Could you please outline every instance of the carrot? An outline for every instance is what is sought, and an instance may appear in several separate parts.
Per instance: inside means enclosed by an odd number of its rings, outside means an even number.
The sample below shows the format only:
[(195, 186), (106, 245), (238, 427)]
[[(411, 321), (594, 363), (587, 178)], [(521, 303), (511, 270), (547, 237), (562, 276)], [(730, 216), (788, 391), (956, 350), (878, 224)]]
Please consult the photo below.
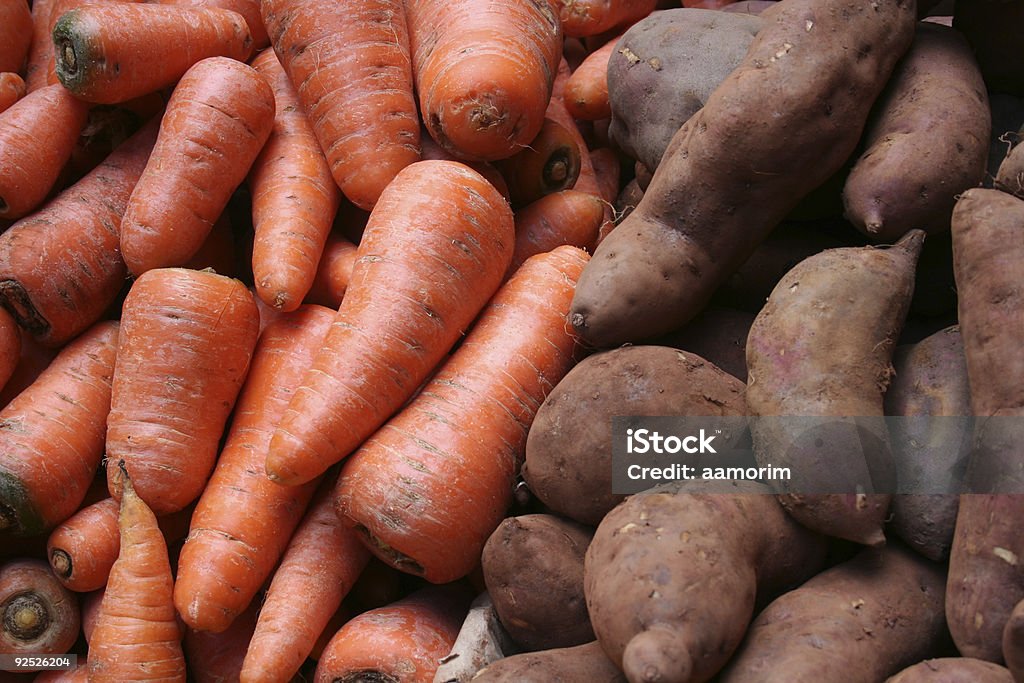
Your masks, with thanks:
[(81, 616), (82, 634), (87, 643), (91, 640), (92, 633), (99, 615), (100, 609), (105, 588), (100, 589), (81, 595)]
[(246, 382), (238, 401), (231, 429), (215, 470), (198, 503), (191, 522), (191, 529), (180, 558), (174, 594), (176, 608), (188, 627), (203, 631), (223, 632), (247, 606), (270, 575), (307, 506), (316, 484), (292, 487), (275, 484), (266, 477), (263, 466), (271, 436), (296, 386), (309, 366), (333, 320), (335, 312), (319, 306), (303, 306), (272, 323), (261, 336)]
[(130, 198), (121, 225), (121, 248), (129, 271), (136, 276), (154, 268), (182, 265), (199, 250), (215, 222), (225, 209), (232, 194), (242, 182), (269, 135), (273, 125), (274, 95), (266, 81), (251, 67), (226, 57), (213, 57), (201, 61), (188, 70), (175, 89), (168, 103), (152, 154)]
[(447, 352), (497, 288), (511, 259), (514, 240), (513, 215), (501, 196), (483, 177), (458, 162), (422, 161), (403, 169), (381, 196), (360, 243), (351, 282), (322, 348), (294, 395), (271, 442), (266, 464), (267, 475), (282, 484), (306, 483), (351, 452), (404, 403)]
[(42, 202), (50, 191), (67, 161), (87, 117), (88, 105), (79, 101), (59, 85), (42, 88), (23, 97), (0, 115), (0, 218), (17, 219), (27, 214)]
[(13, 372), (0, 393), (0, 408), (6, 407), (13, 399), (35, 381), (46, 368), (57, 354), (58, 350), (39, 345), (22, 327), (19, 331), (20, 343), (20, 353)]
[(0, 112), (7, 110), (16, 102), (26, 94), (26, 87), (24, 81), (17, 73), (9, 72), (2, 72), (0, 75)]
[(186, 628), (184, 636), (184, 650), (192, 678), (197, 683), (238, 683), (243, 661), (255, 629), (259, 605), (255, 600), (247, 609), (236, 618), (226, 630), (220, 633), (197, 631), (191, 628)]
[(64, 348), (40, 376), (0, 412), (0, 529), (23, 535), (39, 534), (52, 528), (77, 511), (93, 479), (103, 454), (105, 424), (111, 396), (111, 383), (118, 332), (117, 322), (104, 322), (96, 325)]
[(306, 296), (306, 303), (320, 305), (335, 309), (339, 307), (350, 281), (356, 258), (357, 246), (337, 232), (330, 232), (328, 236), (314, 279)]
[(67, 653), (78, 637), (80, 624), (79, 600), (58, 582), (45, 562), (38, 560), (13, 560), (0, 567), (0, 652), (5, 654), (26, 655), (60, 654)]
[(31, 4), (32, 28), (32, 35), (24, 69), (26, 88), (29, 93), (47, 85), (47, 70), (53, 59), (53, 43), (51, 38), (52, 24), (51, 18), (53, 7), (61, 0), (33, 0)]
[(314, 677), (314, 683), (332, 683), (336, 681), (400, 681), (404, 683), (431, 683), (441, 660), (450, 653), (468, 609), (469, 595), (461, 586), (429, 586), (393, 604), (363, 613), (347, 622), (328, 644), (320, 658)]
[(252, 260), (254, 279), (259, 297), (269, 304), (286, 311), (297, 308), (310, 289), (327, 237), (340, 205), (341, 194), (289, 78), (279, 63), (273, 50), (265, 50), (251, 64), (272, 86), (276, 105), (273, 132), (253, 166), (249, 180), (252, 197), (252, 210), (255, 233)]
[(119, 535), (117, 527), (118, 502), (109, 497), (78, 511), (52, 531), (47, 542), (49, 561), (55, 575), (67, 589), (85, 593), (104, 587), (119, 550)]
[(608, 91), (607, 72), (608, 64), (621, 34), (614, 37), (589, 55), (572, 74), (566, 83), (564, 102), (570, 114), (577, 119), (594, 121), (609, 118), (611, 114)]
[(574, 247), (565, 246), (528, 260), (494, 297), (459, 348), (409, 405), (382, 427), (345, 463), (336, 488), (337, 512), (351, 522), (375, 555), (394, 567), (440, 584), (465, 576), (478, 563), (484, 543), (503, 518), (512, 500), (513, 481), (522, 463), (528, 430), (535, 414), (549, 391), (572, 366), (575, 341), (566, 319), (577, 279), (589, 257)]
[(560, 17), (565, 35), (572, 37), (584, 37), (596, 35), (624, 24), (630, 24), (650, 14), (658, 4), (658, 0), (559, 0)]
[(13, 375), (21, 357), (22, 345), (21, 331), (13, 317), (4, 309), (0, 309), (0, 387), (4, 387)]
[(262, 0), (262, 15), (275, 51), (290, 78), (329, 163), (334, 180), (351, 202), (363, 209), (373, 208), (383, 190), (401, 169), (420, 159), (420, 126), (414, 97), (405, 6), (401, 0), (364, 0), (342, 3), (323, 3), (318, 0)]
[(165, 540), (159, 529), (154, 513), (136, 493), (122, 462), (112, 466), (108, 470), (119, 474), (118, 488), (122, 493), (119, 515), (120, 552), (111, 570), (96, 623), (89, 642), (89, 683), (122, 683), (129, 681), (186, 681), (185, 662), (181, 645), (182, 633), (177, 622), (172, 600), (172, 578)]
[[(340, 628), (357, 614), (346, 599), (330, 618), (317, 638), (306, 660), (319, 660), (324, 650), (330, 641), (336, 634)], [(350, 591), (350, 595), (358, 589), (356, 584)]]
[(99, 319), (121, 291), (126, 275), (126, 268), (119, 249), (119, 225), (130, 195), (145, 166), (156, 135), (157, 121), (153, 121), (124, 143), (93, 171), (34, 213), (20, 220), (0, 236), (0, 302), (13, 312), (20, 325), (47, 346), (60, 346)]
[(455, 161), (463, 163), (487, 179), (502, 195), (507, 201), (511, 202), (511, 197), (508, 185), (496, 166), (486, 161), (469, 161), (461, 159), (442, 147), (427, 134), (421, 137), (422, 158), (426, 160), (434, 160)]
[[(135, 281), (124, 302), (107, 428), (106, 456), (115, 462), (123, 459), (138, 494), (154, 512), (161, 515), (180, 510), (198, 497), (214, 467), (219, 441), (246, 374), (258, 333), (258, 311), (251, 295), (241, 282), (209, 272), (174, 268), (149, 271)], [(119, 497), (115, 468), (108, 468), (108, 485), (113, 496)]]
[(552, 91), (552, 98), (562, 100), (564, 96), (565, 87), (572, 73), (572, 68), (563, 53), (559, 62), (558, 69), (554, 81)]
[(31, 41), (33, 29), (32, 15), (28, 3), (24, 0), (0, 0), (0, 72), (20, 72), (25, 62)]
[(507, 182), (513, 206), (520, 207), (530, 203), (545, 195), (573, 187), (580, 171), (580, 152), (577, 139), (562, 125), (546, 117), (540, 131), (527, 147), (507, 159), (495, 163)]
[(470, 159), (494, 160), (508, 157), (530, 142), (540, 130), (561, 54), (562, 34), (553, 0), (410, 0), (406, 3), (413, 60), (413, 70), (423, 120), (434, 140), (457, 156)]
[(613, 204), (619, 195), (620, 187), (621, 166), (618, 153), (608, 147), (600, 147), (590, 150), (591, 161), (599, 189), (601, 199), (608, 204)]
[(324, 480), (305, 516), (292, 537), (266, 594), (242, 669), (240, 683), (274, 682), (286, 680), (296, 673), (310, 652), (318, 635), (335, 612), (371, 557), (353, 531), (342, 524), (334, 512), (331, 494), (336, 476)]
[(254, 50), (262, 50), (271, 44), (260, 13), (260, 0), (154, 0), (162, 4), (166, 4), (199, 7), (209, 7), (220, 8), (235, 11), (244, 18), (252, 38)]
[(571, 245), (589, 251), (594, 248), (604, 217), (605, 204), (593, 195), (575, 190), (564, 190), (543, 197), (517, 211), (515, 216), (516, 234), (515, 250), (509, 272), (515, 272), (529, 257), (550, 251), (561, 245)]
[(190, 7), (144, 3), (113, 3), (82, 6), (62, 14), (53, 26), (52, 37), (55, 48), (55, 69), (58, 80), (73, 94), (90, 102), (111, 104), (130, 100), (173, 84), (194, 65), (205, 58), (222, 56), (236, 60), (246, 60), (252, 50), (252, 39), (244, 18), (236, 12), (212, 7)]

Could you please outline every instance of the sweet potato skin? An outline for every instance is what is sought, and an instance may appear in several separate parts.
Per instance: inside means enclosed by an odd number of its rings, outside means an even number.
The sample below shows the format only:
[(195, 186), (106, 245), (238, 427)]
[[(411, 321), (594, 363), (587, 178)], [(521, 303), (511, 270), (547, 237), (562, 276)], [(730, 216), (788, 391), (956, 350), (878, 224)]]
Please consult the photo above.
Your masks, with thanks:
[(1013, 683), (1014, 679), (1008, 669), (993, 663), (966, 657), (950, 657), (924, 661), (907, 668), (886, 680), (886, 683)]
[(626, 678), (607, 658), (597, 641), (568, 648), (551, 649), (540, 652), (519, 654), (499, 660), (482, 670), (472, 679), (473, 683), (576, 683), (583, 680), (589, 683), (626, 683)]

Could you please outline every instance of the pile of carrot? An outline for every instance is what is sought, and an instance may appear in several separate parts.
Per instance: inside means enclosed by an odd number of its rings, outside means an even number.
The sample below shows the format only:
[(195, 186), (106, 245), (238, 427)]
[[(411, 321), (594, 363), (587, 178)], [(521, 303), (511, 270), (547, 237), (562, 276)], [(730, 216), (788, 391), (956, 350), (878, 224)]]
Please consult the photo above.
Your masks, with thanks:
[[(20, 633), (0, 625), (0, 655), (30, 631), (29, 652), (79, 655), (76, 672), (40, 674), (42, 681), (288, 681), (298, 676), (345, 680), (355, 672), (388, 680), (426, 680), (451, 647), (476, 589), (473, 576), (485, 539), (509, 512), (530, 422), (549, 391), (582, 355), (565, 319), (579, 273), (610, 222), (624, 161), (600, 142), (607, 89), (600, 68), (581, 69), (572, 92), (596, 93), (597, 103), (561, 103), (569, 71), (563, 56), (566, 37), (588, 34), (556, 0), (361, 0), (333, 8), (303, 0), (0, 0), (0, 567), (0, 585), (15, 580), (30, 605), (58, 606), (59, 624), (19, 615)], [(591, 7), (594, 35), (644, 16), (639, 2), (628, 10)]]

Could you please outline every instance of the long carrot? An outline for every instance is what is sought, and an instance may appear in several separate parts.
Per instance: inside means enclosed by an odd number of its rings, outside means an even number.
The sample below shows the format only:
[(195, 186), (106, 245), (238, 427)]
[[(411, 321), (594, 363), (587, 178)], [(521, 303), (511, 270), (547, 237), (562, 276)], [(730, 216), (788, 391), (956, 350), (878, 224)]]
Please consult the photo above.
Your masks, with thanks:
[[(182, 509), (198, 497), (212, 472), (221, 435), (247, 372), (258, 333), (259, 319), (253, 297), (241, 282), (208, 272), (174, 268), (149, 271), (136, 280), (124, 301), (106, 440), (107, 457), (115, 462), (123, 459), (138, 494), (157, 515)], [(108, 468), (108, 485), (113, 495), (118, 496), (116, 468)]]
[(270, 41), (261, 16), (259, 0), (154, 0), (162, 4), (167, 4), (200, 7), (209, 7), (220, 8), (235, 11), (244, 18), (252, 38), (254, 50), (261, 50), (267, 47)]
[(238, 60), (245, 60), (252, 50), (252, 39), (244, 18), (236, 12), (212, 7), (190, 7), (144, 3), (88, 4), (65, 13), (57, 19), (52, 32), (56, 62), (55, 66), (57, 78), (71, 93), (90, 102), (110, 104), (127, 101), (171, 85), (185, 74), (192, 66), (205, 58), (222, 56)]
[(130, 681), (186, 681), (184, 654), (181, 645), (182, 633), (177, 622), (172, 600), (172, 578), (166, 543), (152, 511), (135, 492), (130, 479), (119, 463), (108, 468), (119, 473), (118, 488), (122, 493), (119, 515), (120, 553), (111, 570), (96, 623), (89, 642), (89, 682), (94, 683), (122, 683)]
[(575, 341), (566, 320), (576, 281), (589, 256), (574, 247), (563, 246), (527, 261), (499, 291), (456, 352), (403, 410), (375, 433), (343, 466), (336, 491), (337, 513), (351, 521), (373, 553), (392, 566), (439, 584), (465, 576), (478, 562), (484, 543), (500, 522), (511, 502), (514, 480), (523, 459), (527, 433), (534, 416), (549, 391), (572, 366)]
[(247, 606), (270, 575), (307, 506), (316, 484), (292, 487), (275, 484), (266, 477), (263, 467), (270, 439), (295, 387), (310, 366), (333, 320), (335, 312), (319, 306), (304, 306), (276, 320), (261, 335), (246, 382), (238, 401), (231, 429), (215, 470), (200, 499), (191, 521), (191, 530), (180, 555), (174, 595), (176, 608), (186, 624), (197, 631), (224, 631)]
[(494, 160), (510, 156), (532, 140), (540, 130), (561, 54), (562, 34), (555, 4), (545, 0), (410, 0), (406, 3), (413, 60), (413, 70), (424, 123), (436, 141), (457, 156), (472, 159)]
[(21, 331), (13, 317), (4, 309), (0, 309), (0, 387), (4, 387), (13, 375), (21, 358), (22, 342)]
[(570, 114), (577, 119), (594, 121), (609, 118), (611, 114), (608, 91), (607, 70), (609, 61), (621, 36), (620, 33), (591, 53), (587, 57), (567, 80), (563, 99)]
[(268, 475), (282, 484), (307, 482), (350, 453), (403, 404), (447, 352), (497, 288), (511, 259), (514, 240), (512, 211), (491, 184), (475, 172), (458, 162), (422, 161), (404, 169), (386, 189), (370, 219), (359, 246), (351, 283), (322, 349), (292, 399), (271, 442), (266, 465)]
[(24, 0), (0, 0), (0, 72), (20, 72), (25, 62), (31, 41), (33, 28), (32, 15), (28, 3)]
[(119, 225), (130, 195), (145, 166), (156, 136), (157, 121), (153, 121), (124, 143), (89, 174), (34, 213), (20, 220), (0, 236), (0, 302), (14, 313), (19, 323), (42, 343), (51, 346), (60, 346), (99, 319), (121, 290), (126, 276), (126, 269), (119, 247)]
[(317, 0), (263, 0), (261, 6), (263, 19), (278, 57), (293, 83), (330, 166), (335, 181), (351, 202), (364, 209), (372, 208), (386, 185), (406, 166), (420, 159), (420, 127), (414, 96), (405, 8), (402, 0), (362, 0), (339, 3), (324, 3)]
[(441, 660), (450, 653), (468, 609), (469, 595), (462, 586), (430, 586), (390, 605), (366, 612), (347, 622), (328, 644), (319, 660), (314, 679), (314, 683), (330, 683), (353, 680), (380, 681), (400, 681), (404, 683), (431, 683)]
[(566, 36), (577, 37), (593, 36), (617, 27), (633, 23), (651, 13), (657, 6), (659, 0), (558, 0), (561, 22)]
[(183, 265), (200, 248), (237, 187), (241, 184), (273, 128), (274, 95), (266, 80), (249, 66), (225, 57), (213, 57), (201, 61), (188, 70), (176, 87), (168, 103), (154, 148), (144, 171), (131, 195), (121, 225), (121, 248), (130, 272), (137, 276), (153, 268)]
[(184, 650), (190, 671), (195, 683), (238, 683), (243, 661), (255, 629), (259, 605), (255, 600), (246, 610), (237, 617), (225, 631), (217, 633), (186, 628), (184, 636)]
[(606, 205), (593, 195), (575, 190), (565, 190), (542, 197), (517, 211), (515, 216), (516, 234), (515, 251), (509, 271), (513, 272), (532, 256), (550, 251), (561, 245), (572, 245), (591, 252), (597, 241), (599, 230), (604, 221)]
[(0, 218), (20, 218), (38, 206), (50, 191), (69, 157), (87, 116), (89, 106), (78, 100), (58, 84), (37, 90), (23, 97), (0, 115)]
[(78, 637), (80, 625), (79, 601), (57, 581), (46, 563), (38, 560), (15, 560), (0, 566), (0, 653), (22, 655), (33, 654), (38, 655), (67, 653)]
[(42, 533), (64, 520), (78, 509), (92, 481), (103, 454), (105, 423), (110, 404), (112, 378), (118, 332), (117, 322), (104, 322), (96, 325), (64, 348), (40, 376), (0, 412), (0, 529), (26, 535)]
[(241, 683), (268, 683), (287, 680), (299, 670), (325, 625), (336, 611), (371, 557), (353, 531), (342, 524), (334, 512), (331, 494), (336, 476), (325, 480), (292, 538), (268, 589), (243, 666), (240, 678)]
[(26, 94), (26, 86), (22, 78), (17, 73), (9, 72), (2, 72), (0, 75), (0, 113), (6, 110)]
[(327, 238), (340, 205), (341, 194), (331, 175), (331, 171), (290, 80), (272, 49), (263, 51), (251, 64), (266, 79), (273, 89), (276, 106), (273, 132), (253, 166), (249, 179), (255, 235), (252, 259), (253, 276), (258, 294), (266, 303), (286, 311), (297, 308), (310, 289)]
[(357, 246), (340, 233), (333, 231), (328, 235), (314, 279), (306, 296), (306, 303), (322, 305), (336, 310), (340, 305), (351, 278), (356, 259)]
[(580, 152), (578, 139), (559, 123), (545, 117), (541, 130), (528, 146), (507, 159), (495, 163), (507, 182), (513, 206), (519, 207), (530, 203), (545, 195), (573, 187), (580, 171)]

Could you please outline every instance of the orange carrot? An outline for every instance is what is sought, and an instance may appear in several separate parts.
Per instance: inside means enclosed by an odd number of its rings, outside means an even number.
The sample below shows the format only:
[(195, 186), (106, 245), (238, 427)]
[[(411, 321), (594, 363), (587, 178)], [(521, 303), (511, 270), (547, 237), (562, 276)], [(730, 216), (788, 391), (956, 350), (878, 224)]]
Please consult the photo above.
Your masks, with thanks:
[(127, 273), (120, 253), (118, 228), (130, 195), (148, 159), (156, 134), (157, 122), (153, 121), (124, 143), (89, 174), (34, 213), (20, 220), (0, 236), (0, 302), (12, 311), (20, 324), (46, 346), (60, 346), (99, 319), (121, 291)]
[[(258, 333), (258, 312), (252, 296), (241, 282), (209, 272), (175, 268), (150, 270), (135, 281), (124, 302), (107, 428), (107, 457), (115, 462), (123, 459), (139, 496), (159, 515), (182, 509), (199, 496), (213, 469), (221, 436), (246, 374)], [(113, 496), (119, 497), (115, 468), (108, 468), (108, 485)]]
[(20, 218), (38, 206), (47, 196), (69, 158), (78, 136), (86, 121), (89, 106), (75, 98), (59, 85), (42, 88), (23, 97), (0, 115), (0, 218)]
[(363, 209), (373, 208), (381, 193), (402, 168), (420, 159), (420, 126), (415, 104), (404, 3), (400, 0), (362, 0), (344, 3), (324, 3), (317, 0), (262, 0), (262, 16), (278, 58), (293, 83), (329, 165), (336, 183), (353, 203)]
[(336, 611), (371, 557), (353, 531), (342, 524), (334, 512), (331, 494), (336, 477), (331, 476), (323, 482), (308, 511), (290, 541), (265, 597), (243, 666), (240, 678), (241, 683), (267, 683), (286, 680), (297, 672), (326, 624)]
[(439, 584), (463, 577), (478, 563), (483, 545), (505, 515), (510, 504), (515, 476), (522, 464), (527, 433), (534, 416), (549, 391), (572, 366), (575, 341), (566, 319), (577, 279), (589, 257), (574, 247), (564, 246), (528, 260), (497, 293), (461, 345), (411, 403), (372, 436), (343, 466), (336, 490), (337, 512), (351, 522), (373, 553), (392, 566)]
[(34, 0), (31, 4), (32, 28), (32, 35), (24, 69), (26, 88), (29, 93), (47, 85), (47, 70), (53, 60), (52, 23), (51, 17), (53, 8), (61, 0)]
[(580, 152), (577, 139), (563, 125), (545, 117), (542, 129), (526, 148), (507, 159), (495, 163), (507, 182), (513, 206), (519, 207), (530, 203), (545, 195), (573, 187), (580, 171)]
[(495, 165), (485, 161), (467, 161), (461, 159), (442, 147), (427, 134), (421, 137), (422, 159), (433, 160), (456, 161), (463, 163), (487, 179), (502, 195), (507, 201), (511, 202), (509, 187), (504, 178)]
[(243, 661), (255, 629), (259, 605), (258, 601), (254, 601), (245, 611), (236, 618), (226, 630), (220, 633), (207, 632), (186, 628), (184, 638), (184, 650), (192, 677), (195, 683), (238, 683)]
[(306, 305), (276, 320), (261, 335), (246, 382), (240, 395), (230, 431), (215, 470), (200, 499), (191, 521), (191, 530), (180, 556), (174, 594), (176, 608), (188, 627), (203, 631), (223, 632), (247, 606), (270, 575), (314, 493), (315, 483), (294, 487), (276, 485), (266, 477), (263, 467), (270, 439), (295, 387), (311, 364), (333, 320), (335, 312), (323, 307)]
[(111, 104), (130, 100), (173, 84), (194, 65), (205, 58), (221, 56), (244, 61), (252, 51), (252, 39), (244, 18), (236, 12), (212, 7), (190, 7), (144, 3), (87, 4), (65, 13), (56, 20), (52, 33), (56, 59), (55, 70), (60, 83), (77, 96), (90, 102)]
[(608, 147), (600, 147), (590, 150), (591, 162), (599, 188), (600, 198), (608, 204), (613, 204), (620, 193), (620, 184), (621, 166), (618, 153)]
[(351, 282), (322, 348), (294, 395), (271, 442), (266, 465), (268, 476), (282, 484), (306, 483), (351, 452), (404, 403), (448, 351), (497, 288), (510, 261), (514, 243), (513, 215), (502, 197), (483, 177), (458, 162), (422, 161), (405, 168), (386, 189), (372, 214), (359, 246)]
[(274, 95), (266, 81), (251, 67), (226, 57), (213, 57), (201, 61), (188, 70), (175, 89), (168, 103), (153, 150), (145, 169), (130, 197), (121, 225), (121, 248), (129, 271), (137, 276), (153, 268), (182, 265), (199, 250), (236, 188), (241, 184), (273, 128)]
[(343, 235), (332, 231), (328, 236), (313, 282), (305, 299), (306, 303), (316, 304), (335, 309), (339, 307), (350, 281), (356, 258), (357, 247)]
[(564, 190), (543, 197), (517, 211), (515, 216), (516, 234), (516, 246), (509, 272), (515, 272), (529, 257), (550, 251), (561, 245), (572, 245), (591, 252), (597, 242), (598, 232), (604, 220), (605, 203), (592, 195), (574, 190)]
[(577, 37), (592, 36), (609, 30), (621, 25), (632, 23), (646, 16), (656, 8), (658, 0), (558, 0), (561, 22), (566, 36)]
[(564, 55), (559, 62), (558, 69), (554, 80), (552, 92), (552, 98), (562, 100), (564, 96), (565, 87), (572, 73), (572, 68)]
[(0, 653), (20, 655), (66, 654), (78, 637), (80, 626), (80, 612), (77, 598), (58, 582), (45, 562), (38, 560), (13, 560), (0, 567)]
[(338, 681), (401, 681), (405, 683), (431, 683), (441, 660), (450, 653), (468, 609), (469, 595), (462, 586), (429, 586), (393, 604), (363, 613), (347, 622), (330, 641), (320, 657), (314, 678), (314, 683), (332, 683)]
[(9, 72), (2, 72), (0, 75), (0, 113), (6, 110), (26, 94), (26, 87), (24, 81), (17, 73)]
[(78, 509), (94, 477), (104, 451), (104, 430), (111, 397), (111, 384), (118, 332), (117, 322), (104, 322), (96, 325), (64, 348), (40, 376), (0, 412), (0, 529), (24, 535), (39, 534), (52, 528)]
[(289, 78), (278, 61), (274, 50), (263, 51), (251, 64), (272, 86), (276, 105), (273, 132), (253, 166), (249, 180), (252, 197), (252, 211), (255, 234), (252, 259), (252, 266), (257, 292), (266, 303), (286, 311), (297, 308), (310, 289), (327, 237), (340, 205), (341, 194)]
[(55, 349), (42, 346), (27, 332), (22, 327), (19, 331), (20, 343), (20, 354), (12, 374), (0, 392), (0, 408), (6, 407), (13, 399), (35, 381), (59, 352)]
[(573, 73), (566, 83), (564, 102), (570, 114), (577, 119), (594, 121), (611, 117), (608, 91), (607, 72), (608, 64), (621, 34), (614, 37), (589, 55)]
[(494, 160), (508, 157), (530, 142), (540, 130), (561, 54), (562, 34), (553, 0), (410, 0), (406, 3), (413, 60), (413, 69), (423, 120), (434, 140), (457, 156), (470, 159)]
[(102, 600), (105, 589), (101, 589), (87, 593), (81, 596), (81, 615), (82, 633), (87, 643), (91, 640), (92, 633), (99, 615)]
[(261, 50), (269, 46), (270, 41), (260, 13), (260, 0), (154, 0), (162, 4), (167, 4), (200, 7), (209, 7), (220, 8), (235, 11), (244, 18), (252, 38), (254, 50)]
[(0, 0), (0, 72), (20, 72), (25, 62), (31, 41), (33, 30), (32, 15), (27, 0)]
[(21, 358), (22, 344), (21, 331), (11, 314), (4, 309), (0, 309), (0, 387), (5, 386), (12, 376)]
[(166, 543), (152, 511), (136, 493), (122, 463), (108, 469), (119, 474), (118, 488), (122, 493), (119, 515), (120, 553), (112, 568), (89, 644), (89, 682), (94, 683), (123, 683), (127, 681), (186, 681), (185, 662), (181, 644), (182, 633), (177, 622), (172, 600), (172, 578)]

